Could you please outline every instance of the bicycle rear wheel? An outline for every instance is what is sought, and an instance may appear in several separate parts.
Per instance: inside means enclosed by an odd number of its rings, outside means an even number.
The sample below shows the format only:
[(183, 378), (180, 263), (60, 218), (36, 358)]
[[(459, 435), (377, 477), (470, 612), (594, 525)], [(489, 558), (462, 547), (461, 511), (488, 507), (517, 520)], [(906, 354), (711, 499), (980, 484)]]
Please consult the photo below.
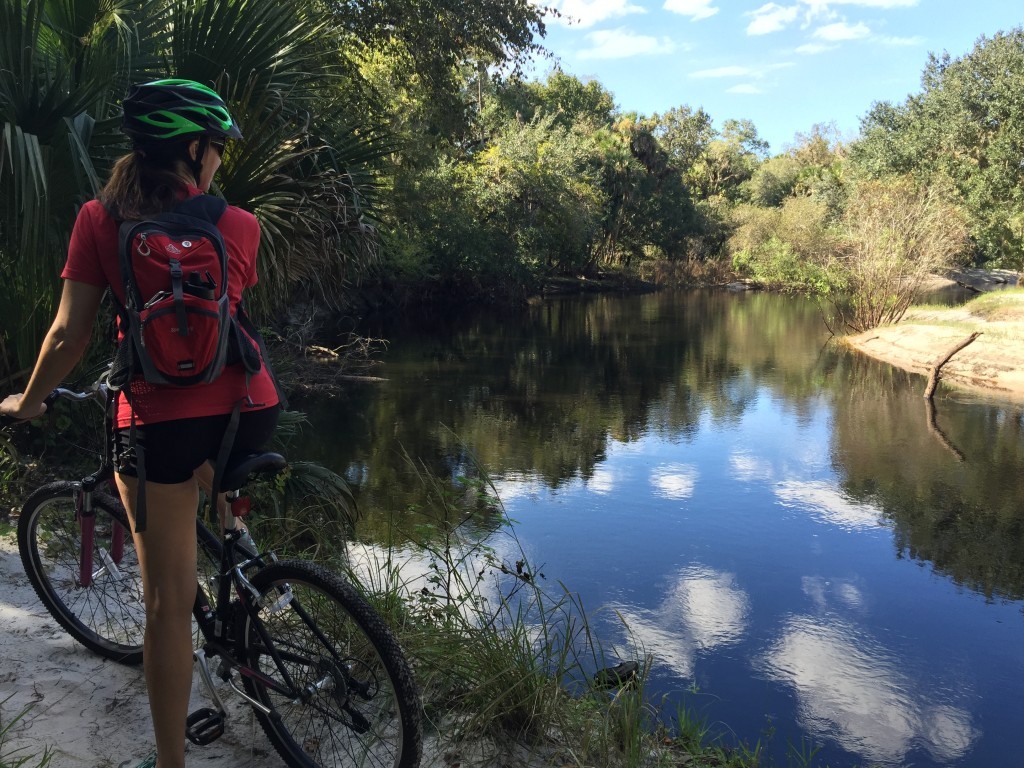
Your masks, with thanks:
[[(247, 616), (244, 623), (245, 655), (250, 666), (293, 692), (284, 695), (256, 677), (242, 676), (248, 694), (273, 710), (270, 715), (256, 714), (274, 747), (292, 768), (339, 768), (343, 766), (368, 766), (374, 768), (414, 768), (420, 764), (421, 744), (419, 696), (400, 646), (378, 616), (350, 584), (323, 568), (301, 561), (283, 561), (264, 568), (250, 579), (260, 594), (259, 622)], [(272, 657), (271, 646), (280, 657), (287, 679)]]
[(18, 522), (19, 549), (26, 574), (43, 603), (59, 624), (76, 640), (99, 655), (129, 665), (141, 663), (145, 622), (145, 611), (139, 563), (125, 512), (119, 501), (104, 493), (93, 493), (92, 546), (83, 552), (83, 528), (76, 514), (76, 500), (79, 484), (72, 482), (54, 482), (38, 488), (25, 503)]

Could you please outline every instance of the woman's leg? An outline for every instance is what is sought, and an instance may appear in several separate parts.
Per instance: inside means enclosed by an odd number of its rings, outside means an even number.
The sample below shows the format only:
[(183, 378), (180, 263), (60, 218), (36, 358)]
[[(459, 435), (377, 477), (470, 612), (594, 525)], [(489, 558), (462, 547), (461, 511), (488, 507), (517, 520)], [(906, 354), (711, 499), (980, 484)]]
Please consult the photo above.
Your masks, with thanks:
[[(145, 487), (146, 531), (134, 536), (142, 574), (147, 619), (144, 643), (144, 667), (157, 746), (157, 768), (184, 768), (185, 726), (192, 681), (192, 640), (191, 611), (196, 594), (196, 544), (195, 519), (199, 497), (197, 481), (192, 478), (182, 483), (170, 484), (147, 482)], [(134, 529), (137, 478), (118, 474), (117, 483)]]

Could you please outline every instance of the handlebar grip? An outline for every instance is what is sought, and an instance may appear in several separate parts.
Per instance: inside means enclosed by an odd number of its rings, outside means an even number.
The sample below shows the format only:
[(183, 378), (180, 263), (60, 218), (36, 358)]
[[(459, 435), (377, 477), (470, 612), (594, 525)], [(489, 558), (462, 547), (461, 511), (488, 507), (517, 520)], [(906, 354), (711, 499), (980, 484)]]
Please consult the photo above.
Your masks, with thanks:
[[(0, 427), (4, 427), (31, 422), (34, 417), (25, 419), (21, 419), (5, 414), (0, 414)], [(51, 409), (54, 403), (60, 397), (60, 389), (54, 389), (43, 401), (47, 412)]]

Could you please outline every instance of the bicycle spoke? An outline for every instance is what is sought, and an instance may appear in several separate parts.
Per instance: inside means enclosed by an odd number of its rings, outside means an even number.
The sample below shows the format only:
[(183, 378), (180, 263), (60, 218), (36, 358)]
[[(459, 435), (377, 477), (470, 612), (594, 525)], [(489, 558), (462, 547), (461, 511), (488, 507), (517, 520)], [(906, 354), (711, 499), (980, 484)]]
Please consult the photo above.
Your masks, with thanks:
[[(54, 618), (78, 641), (105, 657), (128, 663), (141, 662), (145, 615), (139, 563), (127, 527), (124, 511), (116, 500), (102, 493), (94, 494), (94, 508), (91, 523), (91, 565), (87, 574), (82, 573), (83, 539), (75, 508), (76, 487), (74, 483), (59, 482), (42, 487), (27, 501), (19, 522), (19, 547), (29, 579)], [(111, 552), (121, 552), (120, 562), (114, 563)]]

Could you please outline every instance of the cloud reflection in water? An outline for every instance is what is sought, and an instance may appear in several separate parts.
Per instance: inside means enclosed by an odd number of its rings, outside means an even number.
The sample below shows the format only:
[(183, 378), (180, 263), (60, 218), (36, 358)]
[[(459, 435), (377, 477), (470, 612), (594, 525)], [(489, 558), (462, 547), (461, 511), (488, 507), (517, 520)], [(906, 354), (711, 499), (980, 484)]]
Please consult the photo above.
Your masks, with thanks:
[(677, 675), (692, 677), (695, 652), (738, 642), (746, 629), (750, 605), (749, 597), (737, 584), (733, 574), (715, 571), (698, 565), (680, 571), (660, 606), (652, 610), (628, 606), (614, 606), (626, 622), (632, 634), (647, 653), (653, 654), (656, 664), (668, 665)]
[(673, 463), (660, 465), (652, 471), (650, 479), (656, 495), (671, 499), (683, 499), (690, 498), (693, 494), (698, 476), (698, 471), (696, 467), (688, 464)]
[(926, 692), (912, 690), (912, 680), (899, 671), (899, 659), (848, 623), (832, 617), (792, 616), (784, 624), (780, 636), (755, 665), (771, 680), (791, 686), (797, 694), (799, 715), (803, 728), (819, 739), (832, 738), (843, 747), (870, 762), (899, 765), (913, 748), (922, 747), (940, 762), (961, 759), (979, 734), (972, 725), (968, 711), (946, 704), (935, 704)]
[(810, 481), (789, 480), (778, 483), (775, 492), (783, 506), (803, 509), (825, 522), (831, 523), (848, 530), (875, 528), (882, 524), (883, 514), (881, 509), (873, 505), (856, 501), (846, 497), (830, 483), (822, 481)]

